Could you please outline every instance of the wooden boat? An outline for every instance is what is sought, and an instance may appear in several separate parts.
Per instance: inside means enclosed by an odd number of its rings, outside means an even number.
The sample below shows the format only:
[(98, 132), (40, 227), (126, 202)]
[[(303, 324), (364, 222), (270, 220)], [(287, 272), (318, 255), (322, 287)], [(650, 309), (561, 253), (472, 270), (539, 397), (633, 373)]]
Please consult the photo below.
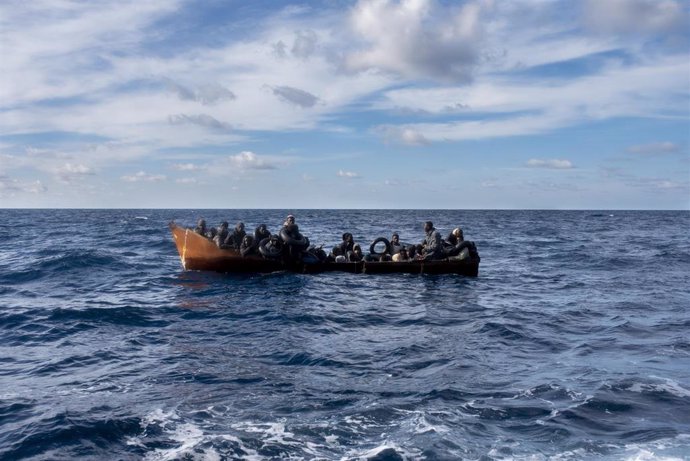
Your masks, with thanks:
[(303, 273), (314, 273), (336, 271), (355, 273), (378, 274), (382, 273), (439, 274), (457, 274), (469, 276), (478, 276), (479, 260), (466, 258), (461, 260), (448, 259), (429, 261), (422, 261), (416, 260), (401, 262), (346, 262), (342, 263), (328, 262), (305, 262), (291, 263), (278, 259), (266, 259), (259, 255), (243, 257), (238, 251), (231, 249), (221, 249), (211, 240), (196, 233), (191, 229), (181, 227), (173, 223), (169, 224), (184, 270), (212, 271), (228, 273), (266, 273), (285, 270)]

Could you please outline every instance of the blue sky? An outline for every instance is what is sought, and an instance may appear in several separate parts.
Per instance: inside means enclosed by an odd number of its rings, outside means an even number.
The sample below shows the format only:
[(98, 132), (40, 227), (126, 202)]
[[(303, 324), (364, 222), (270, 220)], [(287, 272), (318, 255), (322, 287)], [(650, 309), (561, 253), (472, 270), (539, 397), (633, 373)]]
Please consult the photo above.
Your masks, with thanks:
[(690, 2), (674, 0), (493, 0), (462, 1), (324, 0), (320, 2), (185, 0), (9, 1), (0, 4), (0, 207), (376, 208), (690, 209)]

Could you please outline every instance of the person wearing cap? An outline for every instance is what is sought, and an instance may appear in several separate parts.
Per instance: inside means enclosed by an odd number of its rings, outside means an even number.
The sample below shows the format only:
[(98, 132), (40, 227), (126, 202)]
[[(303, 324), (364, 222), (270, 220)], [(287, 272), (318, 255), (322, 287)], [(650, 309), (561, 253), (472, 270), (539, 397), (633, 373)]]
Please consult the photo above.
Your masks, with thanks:
[(439, 232), (434, 227), (432, 221), (426, 221), (424, 225), (425, 236), (424, 245), (424, 260), (428, 260), (441, 259), (443, 255), (443, 250), (441, 236)]
[(290, 225), (294, 225), (295, 223), (295, 216), (291, 214), (288, 214), (284, 223), (283, 222), (283, 227), (286, 227)]
[(456, 246), (464, 240), (464, 237), (463, 232), (461, 228), (455, 228), (448, 236), (446, 239), (447, 243), (453, 246)]

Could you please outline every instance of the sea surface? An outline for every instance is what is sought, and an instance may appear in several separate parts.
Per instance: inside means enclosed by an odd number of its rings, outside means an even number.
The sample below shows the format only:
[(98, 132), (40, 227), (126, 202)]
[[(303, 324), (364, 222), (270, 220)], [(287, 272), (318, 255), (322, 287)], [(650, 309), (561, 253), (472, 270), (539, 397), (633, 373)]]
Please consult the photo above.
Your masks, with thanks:
[[(0, 210), (0, 459), (5, 460), (505, 460), (690, 460), (690, 212), (613, 211), (235, 210)], [(466, 239), (474, 241), (482, 258), (478, 277), (413, 275), (319, 274), (230, 275), (183, 271), (167, 223), (172, 220), (191, 227), (202, 216), (212, 225), (243, 220), (250, 229), (263, 222), (276, 231), (289, 211), (295, 214), (301, 231), (315, 244), (335, 245), (347, 230), (367, 249), (372, 239), (399, 231), (403, 241), (420, 242), (424, 220), (432, 220), (444, 236), (457, 225), (463, 228)]]

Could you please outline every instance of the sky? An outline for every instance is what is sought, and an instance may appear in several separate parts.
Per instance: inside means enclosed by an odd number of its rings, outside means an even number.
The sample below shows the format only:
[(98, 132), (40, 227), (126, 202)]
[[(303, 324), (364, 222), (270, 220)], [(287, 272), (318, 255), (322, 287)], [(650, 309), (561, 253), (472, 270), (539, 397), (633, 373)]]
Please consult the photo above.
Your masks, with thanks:
[(356, 1), (134, 0), (5, 0), (0, 3), (0, 208), (292, 208), (559, 209), (690, 209), (690, 1), (673, 0), (360, 0)]

